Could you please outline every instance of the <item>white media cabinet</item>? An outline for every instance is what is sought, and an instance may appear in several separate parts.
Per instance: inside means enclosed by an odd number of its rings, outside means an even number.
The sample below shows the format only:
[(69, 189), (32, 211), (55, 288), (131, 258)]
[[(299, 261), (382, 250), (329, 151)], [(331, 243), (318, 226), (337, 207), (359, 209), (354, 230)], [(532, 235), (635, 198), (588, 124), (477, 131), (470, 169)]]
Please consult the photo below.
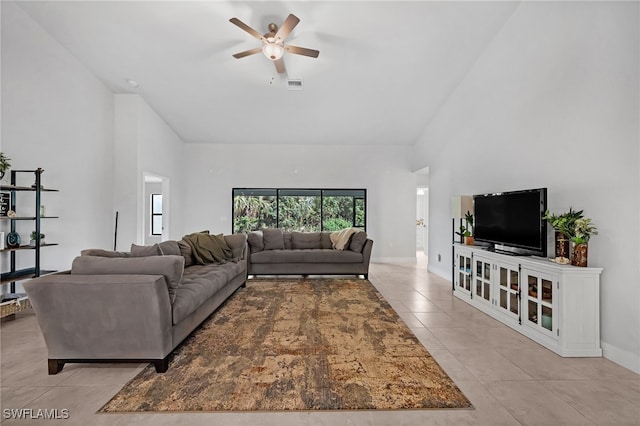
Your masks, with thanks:
[(601, 357), (600, 335), (599, 294), (601, 268), (583, 267), (556, 264), (545, 258), (529, 256), (516, 256), (489, 251), (482, 247), (454, 244), (454, 295), (473, 306), (563, 357)]

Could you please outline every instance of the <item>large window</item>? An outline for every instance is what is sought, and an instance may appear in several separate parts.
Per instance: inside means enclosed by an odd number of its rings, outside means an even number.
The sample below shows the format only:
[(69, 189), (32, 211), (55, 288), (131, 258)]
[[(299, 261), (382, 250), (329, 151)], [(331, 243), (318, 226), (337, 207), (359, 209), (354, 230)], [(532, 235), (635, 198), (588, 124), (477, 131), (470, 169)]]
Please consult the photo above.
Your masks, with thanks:
[(254, 231), (264, 228), (280, 228), (287, 231), (334, 231), (350, 227), (366, 228), (366, 189), (254, 189), (234, 188), (233, 193), (233, 233)]

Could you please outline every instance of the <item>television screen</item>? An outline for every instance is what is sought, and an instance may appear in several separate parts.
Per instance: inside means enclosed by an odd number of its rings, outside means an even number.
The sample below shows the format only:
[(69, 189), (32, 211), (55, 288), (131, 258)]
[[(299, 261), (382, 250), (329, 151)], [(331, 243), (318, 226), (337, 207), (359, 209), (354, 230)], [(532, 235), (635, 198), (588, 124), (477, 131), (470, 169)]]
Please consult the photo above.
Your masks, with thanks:
[(538, 255), (546, 256), (546, 221), (542, 219), (546, 208), (546, 188), (498, 193), (491, 194), (474, 195), (474, 236), (476, 240), (534, 251)]

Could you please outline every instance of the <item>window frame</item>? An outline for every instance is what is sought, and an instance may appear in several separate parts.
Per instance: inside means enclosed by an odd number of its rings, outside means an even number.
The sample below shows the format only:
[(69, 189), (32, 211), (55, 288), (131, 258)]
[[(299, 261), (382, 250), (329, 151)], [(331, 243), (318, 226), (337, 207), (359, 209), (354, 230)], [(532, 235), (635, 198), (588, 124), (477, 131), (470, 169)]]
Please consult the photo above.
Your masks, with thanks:
[[(275, 196), (275, 203), (276, 227), (280, 228), (280, 200), (281, 196), (320, 196), (320, 232), (325, 231), (324, 226), (324, 198), (341, 196), (344, 197), (352, 197), (352, 210), (353, 214), (351, 226), (360, 228), (366, 231), (367, 219), (367, 188), (293, 188), (287, 187), (285, 188), (232, 188), (231, 195), (232, 200), (231, 206), (232, 213), (231, 230), (233, 234), (236, 228), (235, 201), (236, 196), (247, 195), (262, 196)], [(363, 223), (357, 223), (357, 210), (358, 200), (362, 200), (363, 208)], [(313, 193), (319, 193), (319, 195), (308, 195)]]
[[(163, 214), (162, 210), (163, 210), (162, 206), (163, 200), (161, 193), (151, 193), (150, 196), (150, 236), (162, 236), (163, 228)], [(160, 197), (161, 210), (160, 213), (155, 213), (154, 207), (155, 201), (154, 203), (154, 198), (158, 196)], [(160, 224), (161, 222), (159, 233), (155, 228), (155, 218), (160, 216)]]

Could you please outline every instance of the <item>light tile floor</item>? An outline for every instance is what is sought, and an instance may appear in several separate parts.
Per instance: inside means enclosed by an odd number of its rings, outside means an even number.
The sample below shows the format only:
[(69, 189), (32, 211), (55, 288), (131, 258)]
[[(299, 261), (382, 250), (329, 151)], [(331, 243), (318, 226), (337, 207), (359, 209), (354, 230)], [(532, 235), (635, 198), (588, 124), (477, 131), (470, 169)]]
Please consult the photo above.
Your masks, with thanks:
[[(423, 262), (409, 265), (371, 264), (370, 279), (435, 358), (472, 402), (474, 409), (454, 410), (426, 410), (266, 413), (96, 414), (98, 409), (143, 368), (143, 364), (67, 364), (60, 374), (53, 376), (47, 375), (45, 346), (33, 314), (28, 312), (18, 314), (16, 320), (2, 323), (0, 330), (1, 355), (0, 394), (2, 424), (129, 425), (376, 425), (640, 425), (640, 376), (604, 358), (562, 358), (452, 296), (450, 282), (427, 272)], [(67, 410), (70, 418), (57, 420), (10, 420), (7, 410), (23, 408)]]

